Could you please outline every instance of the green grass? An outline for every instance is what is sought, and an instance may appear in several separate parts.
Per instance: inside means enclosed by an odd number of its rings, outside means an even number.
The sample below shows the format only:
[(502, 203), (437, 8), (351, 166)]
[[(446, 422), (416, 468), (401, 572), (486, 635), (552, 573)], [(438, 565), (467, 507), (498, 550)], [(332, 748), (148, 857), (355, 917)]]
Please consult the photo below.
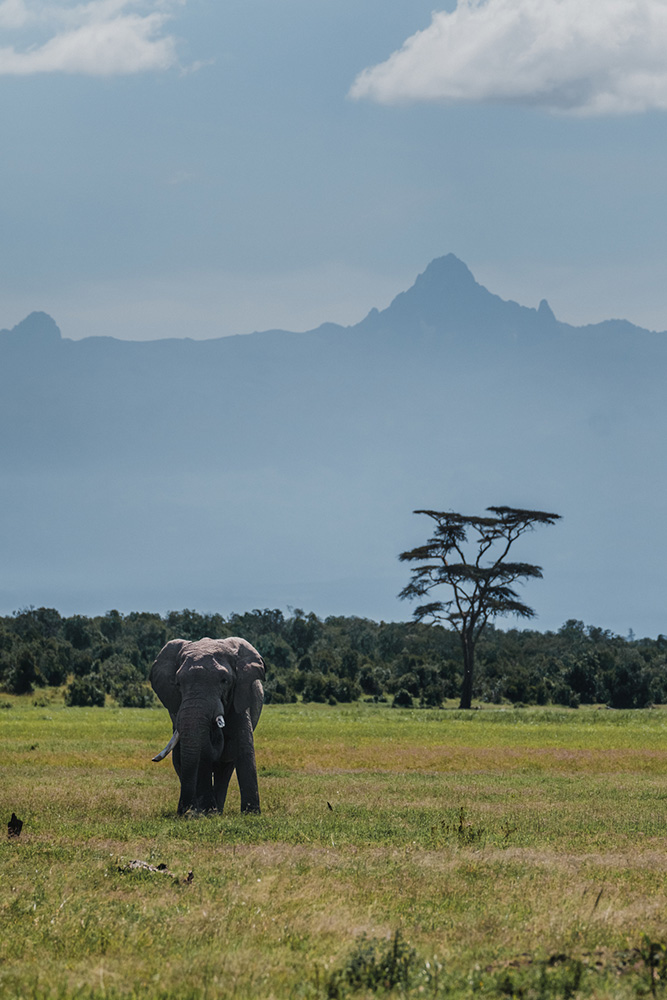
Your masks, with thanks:
[[(35, 706), (31, 698), (2, 698), (0, 710), (0, 821), (4, 824), (14, 810), (25, 823), (20, 840), (0, 839), (0, 997), (305, 998), (382, 995), (385, 991), (373, 978), (398, 929), (411, 962), (407, 984), (397, 980), (390, 995), (467, 997), (636, 996), (638, 991), (661, 993), (664, 975), (654, 972), (646, 942), (666, 941), (667, 885), (667, 712), (486, 708), (476, 712), (392, 710), (384, 706), (267, 706), (256, 735), (263, 815), (240, 816), (238, 791), (232, 788), (225, 816), (177, 820), (178, 783), (170, 762), (150, 762), (170, 734), (164, 710), (68, 709), (55, 701)], [(134, 859), (166, 864), (173, 875), (127, 870)]]

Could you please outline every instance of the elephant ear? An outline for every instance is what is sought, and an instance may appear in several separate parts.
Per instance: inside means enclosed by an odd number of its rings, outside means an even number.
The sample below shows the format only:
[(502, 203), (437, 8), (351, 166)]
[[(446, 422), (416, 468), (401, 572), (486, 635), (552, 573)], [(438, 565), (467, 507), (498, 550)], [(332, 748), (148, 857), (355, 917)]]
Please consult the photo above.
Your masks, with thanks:
[(181, 663), (183, 647), (187, 645), (187, 641), (182, 639), (173, 639), (162, 648), (154, 662), (150, 672), (149, 679), (154, 691), (173, 719), (178, 712), (181, 700), (181, 694), (175, 680), (176, 673)]
[(236, 653), (236, 680), (234, 698), (234, 710), (240, 714), (249, 709), (253, 730), (256, 726), (263, 706), (264, 698), (263, 682), (265, 678), (265, 667), (261, 656), (251, 644), (242, 639), (234, 638), (233, 642), (239, 644)]

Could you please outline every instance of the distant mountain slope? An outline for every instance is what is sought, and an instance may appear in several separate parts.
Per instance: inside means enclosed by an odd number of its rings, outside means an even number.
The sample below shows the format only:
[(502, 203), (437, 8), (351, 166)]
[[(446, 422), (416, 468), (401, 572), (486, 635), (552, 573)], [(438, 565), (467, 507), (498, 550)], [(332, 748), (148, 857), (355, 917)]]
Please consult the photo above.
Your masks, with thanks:
[(358, 327), (365, 329), (385, 329), (396, 333), (409, 334), (417, 328), (422, 331), (436, 330), (440, 333), (486, 332), (495, 335), (510, 333), (546, 333), (555, 329), (558, 325), (547, 303), (543, 302), (538, 310), (525, 307), (511, 301), (505, 301), (477, 283), (467, 266), (452, 254), (433, 261), (410, 289), (396, 296), (388, 308), (380, 312), (374, 309)]
[(394, 601), (405, 575), (395, 553), (421, 539), (426, 528), (409, 512), (423, 505), (476, 511), (493, 502), (541, 507), (565, 514), (563, 524), (526, 542), (526, 553), (545, 567), (545, 580), (528, 591), (545, 627), (574, 616), (619, 630), (667, 631), (663, 594), (666, 407), (664, 385), (667, 337), (618, 320), (578, 329), (558, 322), (545, 301), (536, 310), (502, 300), (479, 285), (463, 262), (451, 255), (433, 261), (410, 289), (351, 328), (327, 324), (305, 334), (274, 331), (216, 340), (169, 340), (138, 343), (106, 338), (64, 340), (52, 318), (35, 312), (11, 331), (0, 331), (2, 504), (0, 602), (5, 613), (23, 604), (51, 604), (65, 611), (196, 606), (202, 610), (295, 605), (326, 613), (353, 613), (385, 618), (409, 616), (410, 608)]

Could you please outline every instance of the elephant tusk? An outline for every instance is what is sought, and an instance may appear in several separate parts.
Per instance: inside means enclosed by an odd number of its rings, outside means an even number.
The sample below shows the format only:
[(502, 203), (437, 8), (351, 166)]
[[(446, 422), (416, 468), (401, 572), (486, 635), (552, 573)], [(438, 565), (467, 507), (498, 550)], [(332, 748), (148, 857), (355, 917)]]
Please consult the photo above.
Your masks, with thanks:
[(179, 741), (180, 737), (179, 731), (175, 730), (171, 738), (166, 746), (162, 751), (152, 758), (152, 762), (158, 762), (164, 759), (173, 749)]
[(223, 728), (225, 725), (224, 715), (218, 715), (215, 720), (216, 723), (219, 728)]

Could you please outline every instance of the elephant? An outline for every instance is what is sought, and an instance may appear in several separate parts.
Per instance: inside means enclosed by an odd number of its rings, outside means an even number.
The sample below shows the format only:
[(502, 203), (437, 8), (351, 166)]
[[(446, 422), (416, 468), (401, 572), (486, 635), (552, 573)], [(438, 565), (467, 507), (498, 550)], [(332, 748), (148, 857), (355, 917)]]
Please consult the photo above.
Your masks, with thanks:
[(164, 749), (152, 759), (157, 762), (173, 751), (173, 764), (180, 781), (179, 816), (189, 811), (222, 812), (231, 775), (236, 768), (241, 797), (241, 812), (260, 813), (260, 806), (253, 733), (263, 707), (265, 668), (261, 656), (251, 644), (242, 638), (211, 639), (207, 637), (196, 641), (173, 639), (162, 648), (151, 668), (150, 682), (159, 699), (169, 712), (173, 728), (173, 735)]

